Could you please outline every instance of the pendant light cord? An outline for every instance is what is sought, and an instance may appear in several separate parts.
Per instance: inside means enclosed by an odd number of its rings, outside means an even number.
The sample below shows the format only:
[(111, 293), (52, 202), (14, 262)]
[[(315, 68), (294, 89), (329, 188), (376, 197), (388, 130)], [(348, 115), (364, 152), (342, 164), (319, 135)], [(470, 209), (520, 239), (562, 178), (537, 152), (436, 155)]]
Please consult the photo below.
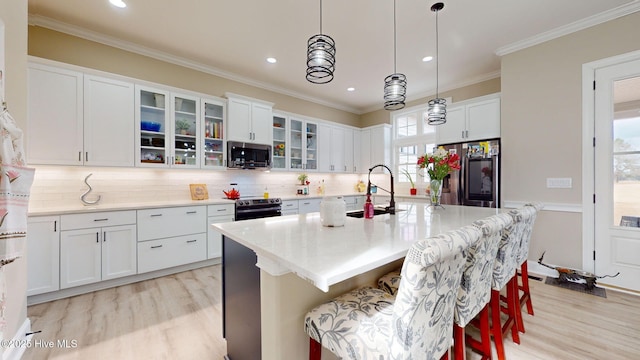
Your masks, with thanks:
[(396, 69), (397, 55), (397, 38), (396, 19), (396, 0), (394, 0), (394, 73), (397, 73)]
[(322, 34), (322, 0), (320, 0), (320, 18), (319, 16), (320, 20), (320, 34)]
[(439, 47), (438, 20), (438, 14), (439, 10), (437, 10), (436, 13), (436, 65), (436, 98), (439, 98), (439, 90), (438, 92), (439, 86)]

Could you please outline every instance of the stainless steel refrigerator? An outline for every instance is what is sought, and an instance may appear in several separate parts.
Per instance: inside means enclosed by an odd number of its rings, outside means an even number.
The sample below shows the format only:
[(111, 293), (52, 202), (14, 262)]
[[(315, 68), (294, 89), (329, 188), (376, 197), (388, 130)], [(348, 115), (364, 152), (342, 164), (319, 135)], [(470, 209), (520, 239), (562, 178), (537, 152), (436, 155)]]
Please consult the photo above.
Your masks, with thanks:
[(495, 208), (500, 206), (500, 143), (499, 139), (441, 145), (451, 153), (456, 152), (460, 157), (461, 169), (450, 174), (443, 180), (443, 192), (441, 200), (443, 204), (466, 205), (470, 206), (491, 207)]

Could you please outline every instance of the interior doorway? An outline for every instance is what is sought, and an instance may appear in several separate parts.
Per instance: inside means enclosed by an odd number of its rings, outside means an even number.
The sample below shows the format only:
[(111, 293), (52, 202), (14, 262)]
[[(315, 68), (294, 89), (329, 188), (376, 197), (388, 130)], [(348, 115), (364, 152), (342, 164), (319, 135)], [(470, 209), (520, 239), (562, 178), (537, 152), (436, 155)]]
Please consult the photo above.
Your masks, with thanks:
[(593, 216), (594, 272), (598, 275), (612, 275), (620, 272), (618, 277), (602, 279), (598, 282), (640, 292), (640, 59), (616, 63), (595, 69), (594, 74), (595, 79), (593, 128), (594, 133), (593, 160), (593, 183), (594, 203)]

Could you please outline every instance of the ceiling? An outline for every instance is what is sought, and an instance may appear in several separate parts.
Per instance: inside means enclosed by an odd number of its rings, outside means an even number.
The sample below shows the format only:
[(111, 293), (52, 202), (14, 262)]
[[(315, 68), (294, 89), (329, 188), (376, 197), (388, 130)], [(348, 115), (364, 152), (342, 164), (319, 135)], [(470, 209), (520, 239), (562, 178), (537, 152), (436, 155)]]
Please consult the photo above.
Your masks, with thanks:
[[(320, 2), (316, 0), (254, 0), (232, 1), (210, 0), (124, 0), (128, 5), (124, 10), (110, 5), (107, 0), (28, 0), (30, 24), (39, 25), (187, 65), (238, 81), (359, 114), (382, 108), (384, 78), (394, 72), (394, 3), (390, 0), (325, 0), (322, 4), (322, 33), (329, 35), (336, 41), (336, 68), (334, 80), (327, 84), (313, 84), (305, 80), (307, 39), (320, 32)], [(496, 0), (456, 0), (446, 2), (443, 10), (438, 13), (439, 33), (439, 88), (441, 92), (499, 76), (501, 55), (640, 10), (640, 0), (538, 0), (532, 1)], [(422, 62), (422, 58), (428, 55), (435, 56), (435, 14), (429, 10), (433, 3), (422, 0), (401, 0), (396, 3), (397, 24), (396, 71), (407, 75), (407, 101), (435, 95), (436, 79), (436, 61)], [(266, 57), (274, 57), (279, 61), (274, 64), (266, 63)], [(356, 91), (348, 92), (347, 87), (354, 87)]]

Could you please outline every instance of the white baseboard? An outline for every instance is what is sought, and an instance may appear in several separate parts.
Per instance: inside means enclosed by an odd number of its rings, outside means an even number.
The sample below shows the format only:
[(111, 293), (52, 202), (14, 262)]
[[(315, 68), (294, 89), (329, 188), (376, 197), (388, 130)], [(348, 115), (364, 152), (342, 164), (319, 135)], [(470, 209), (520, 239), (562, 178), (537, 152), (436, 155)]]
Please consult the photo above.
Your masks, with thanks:
[[(25, 344), (30, 340), (30, 336), (27, 338), (26, 334), (31, 331), (30, 321), (27, 317), (12, 339), (12, 344)], [(2, 354), (2, 360), (20, 360), (27, 348), (26, 344), (26, 346), (13, 347), (15, 346), (5, 348)]]
[(557, 278), (559, 273), (555, 270), (546, 267), (541, 265), (535, 261), (529, 260), (527, 262), (528, 272), (529, 274), (534, 275), (550, 277)]

